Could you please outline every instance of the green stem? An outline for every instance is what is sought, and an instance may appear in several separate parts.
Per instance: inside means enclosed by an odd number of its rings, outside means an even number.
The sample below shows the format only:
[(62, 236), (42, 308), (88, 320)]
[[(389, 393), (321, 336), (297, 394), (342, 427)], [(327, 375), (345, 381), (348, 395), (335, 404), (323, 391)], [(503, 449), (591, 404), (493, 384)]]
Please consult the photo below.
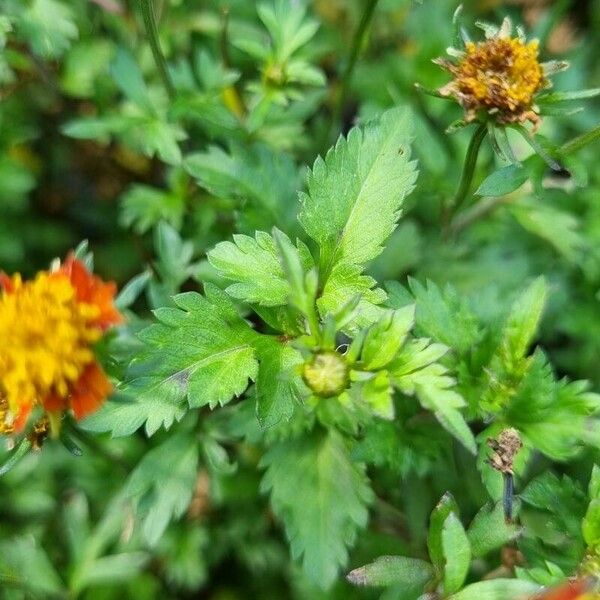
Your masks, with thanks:
[(340, 121), (344, 104), (345, 104), (353, 73), (360, 50), (363, 45), (370, 23), (371, 23), (378, 0), (366, 0), (366, 4), (356, 31), (353, 37), (351, 49), (346, 66), (342, 75), (341, 89), (334, 109), (332, 121), (332, 130), (335, 130)]
[(161, 48), (158, 35), (158, 31), (154, 7), (153, 0), (139, 0), (145, 28), (147, 36), (157, 68), (170, 99), (174, 99), (176, 94), (175, 89), (168, 70), (167, 63)]
[[(486, 198), (479, 202), (470, 209), (459, 214), (456, 217), (450, 225), (450, 232), (455, 235), (494, 211), (500, 206), (510, 203), (513, 199), (509, 196), (494, 197)], [(567, 156), (574, 153), (589, 144), (600, 139), (600, 124), (593, 129), (571, 140), (560, 147), (558, 152), (559, 156)]]
[(561, 146), (559, 153), (560, 155), (565, 156), (572, 154), (576, 152), (585, 146), (599, 139), (600, 137), (600, 124), (591, 130), (573, 139)]
[(444, 209), (444, 224), (448, 224), (453, 213), (464, 201), (471, 187), (480, 148), (483, 141), (487, 133), (487, 127), (485, 123), (480, 123), (474, 132), (468, 147), (459, 184), (454, 196), (446, 205)]

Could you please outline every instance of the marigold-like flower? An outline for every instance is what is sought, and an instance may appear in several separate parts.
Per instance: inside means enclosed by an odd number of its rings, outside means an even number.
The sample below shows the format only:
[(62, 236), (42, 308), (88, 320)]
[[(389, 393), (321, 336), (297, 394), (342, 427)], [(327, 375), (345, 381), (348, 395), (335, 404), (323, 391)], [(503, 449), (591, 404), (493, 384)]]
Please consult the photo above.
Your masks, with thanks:
[(509, 19), (505, 19), (500, 29), (485, 25), (486, 39), (480, 42), (466, 41), (463, 50), (449, 49), (449, 53), (455, 60), (441, 58), (434, 61), (453, 75), (453, 80), (438, 90), (442, 96), (453, 98), (465, 108), (465, 121), (470, 122), (482, 117), (490, 117), (500, 124), (532, 122), (536, 126), (540, 119), (535, 102), (536, 95), (542, 90), (550, 86), (548, 75), (566, 67), (566, 63), (540, 63), (538, 58), (539, 52), (537, 39), (527, 42), (521, 31), (516, 37), (512, 37), (512, 25)]
[(20, 275), (9, 276), (0, 272), (0, 403), (0, 433), (8, 434), (21, 431), (33, 409), (37, 407), (50, 414), (71, 409), (78, 420), (97, 409), (113, 388), (94, 355), (93, 346), (103, 335), (107, 328), (122, 321), (122, 316), (112, 304), (116, 289), (115, 283), (107, 283), (89, 272), (83, 264), (71, 255), (57, 270), (39, 272), (32, 281), (23, 281)]

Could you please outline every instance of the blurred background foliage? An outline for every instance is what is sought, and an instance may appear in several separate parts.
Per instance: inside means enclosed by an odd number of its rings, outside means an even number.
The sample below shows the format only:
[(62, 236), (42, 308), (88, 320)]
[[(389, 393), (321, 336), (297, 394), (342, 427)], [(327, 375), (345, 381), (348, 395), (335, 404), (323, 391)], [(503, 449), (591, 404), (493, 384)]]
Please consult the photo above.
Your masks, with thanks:
[[(260, 19), (255, 2), (158, 0), (159, 30), (177, 97), (170, 101), (157, 71), (145, 34), (137, 2), (122, 0), (2, 0), (0, 10), (0, 268), (30, 275), (87, 238), (95, 254), (96, 271), (123, 284), (134, 276), (148, 294), (134, 305), (141, 311), (164, 304), (168, 295), (212, 277), (204, 252), (233, 233), (278, 226), (294, 234), (297, 190), (303, 186), (304, 167), (351, 126), (399, 103), (412, 105), (416, 131), (415, 149), (421, 172), (402, 220), (384, 252), (370, 267), (380, 280), (432, 279), (441, 287), (450, 282), (470, 303), (483, 323), (495, 321), (529, 279), (544, 273), (551, 289), (540, 337), (559, 375), (600, 383), (600, 182), (596, 146), (588, 147), (569, 160), (570, 177), (544, 177), (542, 195), (527, 185), (476, 213), (447, 240), (439, 237), (440, 201), (453, 193), (469, 137), (467, 132), (443, 133), (460, 114), (459, 107), (415, 92), (415, 81), (433, 89), (445, 83), (448, 76), (431, 62), (451, 44), (454, 0), (380, 0), (345, 95), (343, 74), (366, 0), (316, 0), (308, 2), (306, 21), (283, 24), (277, 13)], [(236, 449), (237, 472), (232, 478), (226, 450), (217, 443), (204, 445), (201, 457), (182, 455), (176, 466), (147, 451), (170, 438), (162, 431), (148, 441), (141, 432), (126, 439), (91, 441), (80, 459), (49, 443), (42, 454), (32, 454), (0, 481), (0, 561), (10, 572), (31, 574), (26, 593), (8, 579), (1, 583), (0, 597), (161, 598), (366, 598), (378, 595), (342, 583), (326, 594), (313, 588), (290, 560), (287, 547), (259, 493), (258, 457), (249, 443)], [(395, 473), (381, 474), (373, 487), (382, 493), (369, 530), (361, 535), (351, 565), (360, 565), (381, 554), (411, 554), (423, 545), (428, 515), (438, 498), (449, 488), (473, 515), (484, 500), (477, 473), (461, 472), (460, 461), (438, 470), (435, 445), (447, 446), (448, 440), (428, 441), (425, 431), (409, 462), (402, 485)], [(556, 90), (600, 87), (600, 0), (472, 0), (465, 2), (465, 24), (480, 19), (499, 22), (507, 13), (541, 41), (542, 59), (569, 59), (572, 68), (554, 78)], [(579, 113), (544, 121), (539, 134), (559, 145), (600, 122), (600, 102), (593, 100)], [(563, 468), (576, 481), (584, 482), (594, 457), (592, 452)], [(122, 483), (132, 470), (141, 471), (138, 504), (133, 508)], [(180, 489), (161, 490), (160, 472), (178, 468)], [(494, 154), (485, 147), (478, 171), (478, 184), (494, 169)], [(215, 413), (209, 427), (212, 436), (236, 426)], [(142, 531), (133, 526), (133, 509), (142, 513), (150, 507)], [(521, 139), (511, 139), (520, 159), (531, 152)], [(577, 502), (559, 480), (549, 484)], [(532, 470), (542, 472), (548, 465), (540, 458)], [(168, 507), (155, 508), (162, 493)]]

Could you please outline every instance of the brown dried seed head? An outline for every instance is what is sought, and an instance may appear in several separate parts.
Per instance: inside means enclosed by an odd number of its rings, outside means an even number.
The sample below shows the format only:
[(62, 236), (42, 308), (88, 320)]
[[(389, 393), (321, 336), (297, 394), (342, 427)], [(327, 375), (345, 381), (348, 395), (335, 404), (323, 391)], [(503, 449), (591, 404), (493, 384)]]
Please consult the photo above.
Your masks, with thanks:
[(517, 430), (513, 428), (507, 428), (501, 432), (497, 439), (489, 438), (487, 441), (488, 446), (493, 450), (493, 454), (489, 458), (488, 462), (492, 468), (502, 473), (509, 474), (513, 474), (513, 464), (516, 456), (523, 445), (519, 434)]

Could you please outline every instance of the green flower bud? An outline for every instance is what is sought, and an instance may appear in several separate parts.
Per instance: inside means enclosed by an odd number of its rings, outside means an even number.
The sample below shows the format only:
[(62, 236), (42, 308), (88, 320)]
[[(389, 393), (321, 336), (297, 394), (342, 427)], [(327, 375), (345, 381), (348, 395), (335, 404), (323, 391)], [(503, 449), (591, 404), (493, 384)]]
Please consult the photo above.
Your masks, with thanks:
[(318, 396), (326, 398), (338, 395), (348, 386), (349, 380), (348, 368), (342, 356), (334, 352), (326, 352), (315, 355), (311, 363), (306, 363), (303, 367), (302, 376), (307, 386)]

